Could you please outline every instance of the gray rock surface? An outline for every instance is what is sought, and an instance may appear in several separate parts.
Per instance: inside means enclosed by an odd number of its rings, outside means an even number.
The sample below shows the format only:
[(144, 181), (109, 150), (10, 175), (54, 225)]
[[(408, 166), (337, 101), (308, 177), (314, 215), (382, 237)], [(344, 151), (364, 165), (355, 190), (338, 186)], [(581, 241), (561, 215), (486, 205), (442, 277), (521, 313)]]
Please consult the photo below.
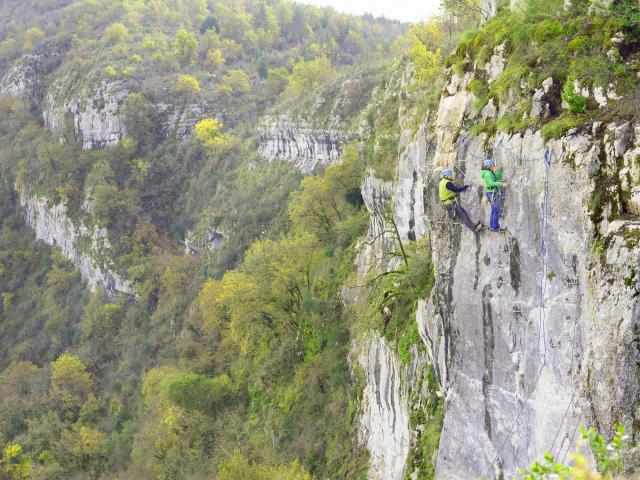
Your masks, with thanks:
[(64, 132), (66, 127), (72, 127), (76, 137), (76, 141), (85, 149), (96, 149), (116, 145), (126, 134), (124, 119), (121, 111), (128, 94), (123, 82), (94, 79), (95, 90), (91, 92), (85, 92), (75, 83), (70, 79), (65, 77), (55, 82), (50, 88), (45, 99), (43, 111), (44, 122), (47, 128), (56, 132)]
[(292, 121), (286, 114), (274, 117), (265, 117), (259, 128), (259, 151), (262, 158), (266, 161), (283, 160), (291, 162), (302, 172), (306, 174), (312, 173), (320, 167), (338, 162), (342, 154), (343, 148), (349, 140), (349, 135), (344, 131), (333, 129), (314, 129), (307, 123), (303, 121)]
[[(99, 287), (109, 296), (114, 297), (118, 294), (136, 296), (136, 292), (130, 282), (122, 278), (110, 269), (108, 265), (99, 265), (93, 257), (98, 256), (107, 258), (111, 247), (104, 229), (97, 229), (90, 230), (82, 224), (75, 225), (67, 214), (66, 208), (63, 203), (49, 205), (46, 198), (30, 195), (23, 191), (20, 195), (20, 201), (27, 224), (34, 230), (37, 239), (43, 241), (47, 244), (59, 248), (80, 272), (82, 276), (88, 283), (93, 292)], [(89, 248), (93, 256), (78, 249), (78, 242), (81, 237), (89, 239)]]
[[(482, 233), (477, 237), (467, 230), (441, 221), (442, 209), (437, 198), (437, 175), (428, 176), (418, 190), (426, 203), (425, 217), (438, 279), (428, 302), (421, 302), (417, 315), (419, 329), (446, 394), (447, 409), (437, 465), (437, 479), (468, 479), (483, 475), (512, 477), (519, 468), (552, 448), (556, 456), (576, 447), (573, 435), (577, 424), (594, 425), (607, 434), (617, 418), (629, 427), (637, 420), (638, 378), (631, 373), (637, 369), (639, 315), (637, 270), (640, 263), (640, 247), (630, 231), (640, 227), (639, 221), (608, 222), (606, 213), (622, 209), (615, 197), (603, 209), (605, 217), (597, 228), (606, 233), (604, 260), (597, 259), (593, 245), (597, 229), (591, 222), (590, 202), (596, 185), (594, 180), (602, 169), (614, 168), (625, 154), (631, 129), (627, 126), (611, 126), (603, 139), (578, 132), (546, 145), (537, 132), (489, 142), (499, 165), (505, 169), (510, 185), (506, 200), (505, 235)], [(464, 182), (472, 185), (473, 192), (462, 198), (472, 218), (489, 218), (480, 201), (479, 163), (486, 157), (480, 140), (468, 140), (457, 149), (459, 171), (466, 171)], [(544, 237), (547, 251), (543, 265), (541, 252), (545, 174), (544, 157), (547, 147), (552, 155), (547, 198), (549, 209)], [(429, 172), (440, 165), (438, 154), (450, 148), (437, 146), (435, 154), (427, 154), (423, 170)], [(407, 200), (396, 199), (396, 213), (406, 220), (400, 223), (409, 236)], [(443, 99), (444, 108), (456, 113), (465, 110), (462, 97)], [(436, 132), (436, 139), (447, 139), (447, 132)], [(544, 300), (540, 309), (541, 287)]]
[[(371, 214), (390, 201), (393, 205), (393, 214), (403, 239), (429, 237), (437, 280), (429, 298), (419, 302), (416, 318), (419, 332), (443, 390), (447, 407), (436, 466), (436, 479), (509, 478), (547, 451), (561, 458), (577, 448), (575, 432), (578, 425), (593, 426), (608, 436), (618, 421), (637, 437), (632, 426), (640, 420), (638, 360), (640, 353), (640, 181), (640, 127), (628, 123), (591, 126), (569, 131), (563, 138), (545, 143), (539, 131), (477, 139), (469, 134), (473, 96), (466, 90), (473, 74), (449, 80), (435, 118), (428, 118), (415, 134), (403, 133), (396, 182), (382, 182), (371, 176), (364, 181), (362, 193)], [(504, 170), (509, 183), (502, 226), (507, 228), (505, 235), (484, 231), (478, 236), (446, 218), (437, 194), (438, 170), (444, 166), (454, 167), (459, 182), (472, 185), (461, 201), (473, 219), (488, 221), (488, 208), (482, 204), (481, 162), (490, 154)], [(358, 255), (358, 274), (391, 268), (391, 264), (382, 260), (394, 245), (380, 216), (372, 215), (367, 244)], [(389, 435), (371, 428), (369, 446), (372, 456), (370, 475), (387, 474), (387, 479), (402, 478), (397, 470), (384, 470), (381, 466), (395, 463), (404, 443), (404, 435)], [(386, 381), (367, 375), (365, 390), (390, 382), (395, 372), (388, 367)], [(539, 97), (542, 109), (550, 113), (549, 102), (544, 102), (555, 86), (545, 81)], [(378, 447), (384, 440), (389, 451), (387, 460)], [(381, 414), (378, 419), (382, 424), (389, 418)], [(404, 405), (400, 395), (394, 405)]]
[(384, 340), (376, 336), (364, 340), (357, 357), (358, 363), (364, 372), (366, 385), (364, 389), (360, 415), (358, 419), (358, 439), (370, 452), (370, 466), (367, 477), (371, 480), (401, 479), (405, 469), (405, 464), (411, 442), (409, 426), (409, 386), (414, 373), (409, 373), (410, 367), (402, 365), (396, 353), (388, 346)]
[(41, 87), (42, 79), (42, 69), (43, 57), (39, 55), (28, 54), (21, 57), (8, 69), (0, 81), (0, 96), (10, 96), (23, 99), (29, 99), (34, 100), (37, 92)]

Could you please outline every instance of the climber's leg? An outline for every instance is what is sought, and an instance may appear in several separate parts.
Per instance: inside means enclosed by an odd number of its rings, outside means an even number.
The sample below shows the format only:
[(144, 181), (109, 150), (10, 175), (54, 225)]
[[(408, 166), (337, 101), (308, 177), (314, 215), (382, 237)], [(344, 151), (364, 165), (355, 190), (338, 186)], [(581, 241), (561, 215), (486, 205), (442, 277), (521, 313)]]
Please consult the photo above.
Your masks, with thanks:
[(488, 197), (490, 204), (491, 208), (490, 213), (490, 230), (497, 230), (501, 227), (499, 225), (500, 211), (500, 195), (496, 193), (488, 193)]
[(456, 207), (455, 203), (450, 203), (452, 204), (446, 204), (445, 207), (447, 212), (447, 216), (448, 218), (453, 220), (454, 219), (456, 215), (455, 208)]
[(475, 231), (476, 227), (476, 223), (472, 222), (467, 213), (466, 210), (457, 204), (455, 204), (455, 213), (460, 220), (470, 229)]

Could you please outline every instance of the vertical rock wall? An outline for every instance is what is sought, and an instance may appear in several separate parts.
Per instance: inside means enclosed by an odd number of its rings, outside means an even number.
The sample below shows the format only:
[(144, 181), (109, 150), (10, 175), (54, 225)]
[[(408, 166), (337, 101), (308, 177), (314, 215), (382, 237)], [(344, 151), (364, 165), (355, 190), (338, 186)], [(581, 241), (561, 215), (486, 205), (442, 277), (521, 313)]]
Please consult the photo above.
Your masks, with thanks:
[(114, 297), (118, 294), (136, 296), (133, 286), (127, 281), (112, 271), (105, 265), (97, 265), (96, 261), (87, 253), (79, 250), (77, 244), (81, 236), (90, 239), (90, 250), (96, 253), (108, 251), (110, 246), (104, 230), (96, 229), (89, 231), (82, 223), (76, 227), (67, 214), (65, 205), (61, 203), (50, 206), (45, 198), (36, 197), (23, 192), (20, 196), (20, 202), (23, 209), (27, 224), (33, 229), (38, 240), (42, 240), (49, 245), (60, 248), (62, 252), (78, 269), (83, 277), (88, 283), (93, 292), (98, 286), (109, 296)]
[(287, 116), (278, 116), (276, 117), (266, 117), (259, 129), (259, 151), (262, 158), (267, 161), (282, 160), (291, 162), (302, 172), (306, 174), (312, 173), (319, 168), (339, 161), (343, 148), (349, 140), (348, 134), (344, 131), (333, 129), (314, 129), (304, 121), (296, 122), (291, 121)]
[[(630, 428), (638, 419), (639, 300), (640, 219), (631, 215), (627, 221), (607, 221), (611, 212), (633, 212), (633, 187), (623, 187), (627, 172), (618, 170), (634, 140), (629, 126), (597, 126), (545, 144), (539, 132), (486, 139), (486, 144), (509, 179), (502, 235), (484, 231), (478, 237), (457, 222), (447, 221), (437, 196), (438, 169), (444, 165), (455, 166), (460, 181), (473, 186), (460, 200), (473, 219), (488, 219), (488, 209), (481, 204), (480, 165), (488, 154), (481, 139), (472, 138), (463, 130), (470, 100), (460, 80), (441, 103), (433, 137), (437, 146), (433, 150), (420, 131), (415, 140), (424, 144), (414, 151), (425, 155), (412, 158), (417, 168), (399, 168), (397, 184), (406, 186), (415, 174), (420, 180), (412, 195), (406, 195), (407, 187), (399, 188), (394, 199), (397, 218), (407, 239), (414, 235), (411, 226), (424, 222), (431, 243), (437, 279), (429, 302), (421, 302), (417, 315), (419, 329), (446, 394), (447, 409), (437, 465), (437, 478), (444, 479), (513, 476), (519, 468), (550, 450), (561, 457), (574, 447), (576, 425), (594, 425), (607, 434), (617, 421)], [(610, 187), (599, 208), (602, 218), (594, 226), (593, 195), (604, 175), (614, 179), (618, 174), (624, 177)], [(416, 217), (415, 205), (424, 200), (424, 215)], [(615, 190), (621, 183), (626, 201), (621, 202)], [(548, 205), (545, 232), (542, 219), (545, 201)], [(547, 176), (545, 153), (552, 160)], [(547, 250), (544, 259), (540, 256), (543, 239)], [(594, 247), (598, 230), (602, 237)]]

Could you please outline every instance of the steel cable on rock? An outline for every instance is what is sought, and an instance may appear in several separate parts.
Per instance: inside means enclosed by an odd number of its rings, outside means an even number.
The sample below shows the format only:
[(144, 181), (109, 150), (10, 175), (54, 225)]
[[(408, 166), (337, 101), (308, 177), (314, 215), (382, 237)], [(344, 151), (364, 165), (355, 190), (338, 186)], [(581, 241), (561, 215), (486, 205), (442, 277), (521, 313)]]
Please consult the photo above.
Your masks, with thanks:
[[(541, 243), (540, 248), (541, 264), (539, 314), (538, 351), (538, 355), (540, 366), (534, 382), (528, 394), (520, 408), (509, 430), (495, 456), (493, 460), (487, 467), (487, 468), (481, 479), (486, 480), (488, 475), (492, 468), (498, 460), (519, 421), (522, 414), (532, 394), (536, 388), (542, 372), (546, 364), (546, 323), (545, 300), (546, 293), (547, 247), (546, 237), (547, 233), (547, 221), (549, 205), (549, 173), (551, 165), (552, 154), (547, 147), (544, 157), (538, 159), (545, 159), (545, 176), (543, 190), (543, 200), (541, 208)], [(563, 424), (570, 409), (571, 401), (563, 419)], [(554, 446), (557, 439), (559, 429), (554, 440)], [(502, 144), (502, 140), (498, 143), (509, 152)], [(576, 386), (572, 398), (575, 394)]]
[(511, 436), (531, 396), (535, 390), (545, 365), (541, 365), (539, 369), (534, 382), (529, 392), (519, 410), (509, 430), (495, 456), (492, 462), (489, 464), (482, 477), (482, 480), (486, 480), (488, 479), (487, 475), (490, 473), (491, 467), (495, 464)]

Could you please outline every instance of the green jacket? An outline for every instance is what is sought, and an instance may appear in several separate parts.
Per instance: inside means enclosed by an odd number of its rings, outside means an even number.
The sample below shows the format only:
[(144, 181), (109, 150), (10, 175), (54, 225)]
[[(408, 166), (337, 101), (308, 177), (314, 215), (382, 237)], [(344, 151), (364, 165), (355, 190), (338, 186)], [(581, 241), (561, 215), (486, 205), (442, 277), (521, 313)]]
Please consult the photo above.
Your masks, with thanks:
[(481, 169), (481, 176), (484, 182), (485, 188), (488, 193), (494, 193), (498, 191), (498, 187), (504, 186), (502, 181), (500, 181), (502, 177), (502, 171), (498, 170), (494, 172), (488, 169)]
[(453, 203), (457, 197), (458, 193), (450, 190), (446, 187), (447, 183), (452, 181), (446, 178), (441, 178), (439, 185), (439, 196), (442, 203), (446, 205)]

